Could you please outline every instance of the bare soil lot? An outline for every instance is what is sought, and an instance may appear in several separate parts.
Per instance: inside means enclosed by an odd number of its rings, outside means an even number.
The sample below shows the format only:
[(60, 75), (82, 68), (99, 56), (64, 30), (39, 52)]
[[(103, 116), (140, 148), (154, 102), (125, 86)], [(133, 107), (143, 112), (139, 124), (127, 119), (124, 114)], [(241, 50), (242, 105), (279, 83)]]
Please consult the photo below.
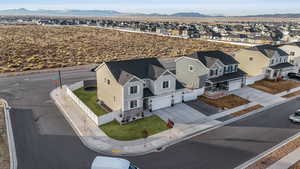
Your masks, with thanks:
[(248, 113), (258, 109), (263, 108), (263, 106), (261, 105), (256, 105), (251, 107), (250, 107), (246, 109), (233, 113), (234, 116), (240, 116)]
[(250, 103), (249, 101), (238, 96), (232, 94), (221, 98), (215, 99), (211, 99), (204, 96), (200, 96), (199, 99), (200, 100), (206, 103), (219, 108), (225, 109), (229, 109), (240, 106), (246, 104)]
[(289, 168), (290, 169), (300, 169), (300, 161), (298, 161), (298, 162)]
[(128, 59), (133, 58), (158, 57), (169, 57), (189, 54), (198, 50), (220, 50), (230, 52), (240, 49), (242, 47), (232, 45), (202, 41), (194, 39), (185, 39), (165, 37), (144, 34), (123, 32), (112, 30), (108, 30), (91, 27), (64, 27), (29, 25), (0, 25), (0, 73), (7, 72), (14, 72), (71, 66), (95, 63), (100, 63), (104, 61)]
[(251, 87), (262, 91), (273, 94), (277, 94), (293, 88), (299, 87), (300, 85), (300, 83), (295, 81), (289, 80), (282, 80), (280, 81), (266, 80), (267, 79), (255, 82), (252, 86), (251, 84), (250, 87)]

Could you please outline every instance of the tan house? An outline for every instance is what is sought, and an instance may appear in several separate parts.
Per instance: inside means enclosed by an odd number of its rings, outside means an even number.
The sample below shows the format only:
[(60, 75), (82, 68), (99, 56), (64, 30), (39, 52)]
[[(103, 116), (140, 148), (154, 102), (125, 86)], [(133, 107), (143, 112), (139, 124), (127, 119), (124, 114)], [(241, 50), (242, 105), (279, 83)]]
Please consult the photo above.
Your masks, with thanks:
[(295, 66), (288, 62), (288, 59), (289, 55), (281, 49), (276, 46), (270, 45), (260, 45), (262, 46), (257, 46), (245, 49), (242, 49), (235, 53), (235, 58), (240, 64), (240, 68), (248, 74), (248, 75), (253, 77), (257, 76), (266, 75), (264, 76), (270, 79), (274, 79), (284, 77), (289, 73), (291, 72), (295, 72)]
[(277, 46), (284, 51), (288, 54), (289, 54), (289, 61), (292, 65), (293, 64), (298, 67), (298, 71), (300, 67), (300, 42), (294, 42), (292, 43), (284, 44)]
[(227, 54), (221, 51), (200, 51), (191, 55), (182, 57), (176, 60), (176, 74), (177, 78), (185, 87), (190, 88), (205, 88), (206, 94), (213, 95), (223, 93), (241, 88), (245, 84), (246, 73), (238, 68), (239, 62), (234, 59), (233, 56)]
[(173, 106), (174, 104), (181, 103), (184, 99), (184, 93), (185, 93), (183, 85), (177, 81), (176, 76), (169, 70), (156, 58), (149, 58), (145, 59), (140, 59), (120, 61), (114, 61), (102, 63), (96, 70), (97, 78), (97, 89), (98, 99), (101, 104), (105, 105), (114, 111), (118, 111), (120, 112), (118, 120), (121, 123), (127, 123), (144, 117), (144, 112), (149, 112), (163, 108)]

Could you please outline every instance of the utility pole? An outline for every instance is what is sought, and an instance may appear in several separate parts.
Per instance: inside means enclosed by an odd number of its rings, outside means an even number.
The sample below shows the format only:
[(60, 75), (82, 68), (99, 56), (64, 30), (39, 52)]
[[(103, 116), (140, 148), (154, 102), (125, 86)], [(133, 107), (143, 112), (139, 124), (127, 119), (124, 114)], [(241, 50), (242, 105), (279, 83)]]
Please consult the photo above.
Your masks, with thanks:
[(59, 77), (59, 82), (60, 88), (62, 88), (62, 84), (61, 71), (59, 69), (58, 73)]

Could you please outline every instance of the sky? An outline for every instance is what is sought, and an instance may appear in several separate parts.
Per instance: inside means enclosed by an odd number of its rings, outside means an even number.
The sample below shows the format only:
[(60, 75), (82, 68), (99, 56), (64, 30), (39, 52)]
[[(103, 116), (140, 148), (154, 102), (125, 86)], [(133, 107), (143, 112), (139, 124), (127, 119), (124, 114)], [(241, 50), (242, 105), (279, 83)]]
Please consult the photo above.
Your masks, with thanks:
[(136, 13), (140, 12), (147, 13), (157, 13), (168, 14), (178, 12), (197, 12), (206, 14), (219, 15), (219, 14), (226, 15), (245, 15), (258, 14), (281, 13), (300, 13), (300, 0), (0, 0), (0, 9), (12, 9), (16, 8), (39, 9), (82, 9), (117, 10), (121, 12), (127, 12)]

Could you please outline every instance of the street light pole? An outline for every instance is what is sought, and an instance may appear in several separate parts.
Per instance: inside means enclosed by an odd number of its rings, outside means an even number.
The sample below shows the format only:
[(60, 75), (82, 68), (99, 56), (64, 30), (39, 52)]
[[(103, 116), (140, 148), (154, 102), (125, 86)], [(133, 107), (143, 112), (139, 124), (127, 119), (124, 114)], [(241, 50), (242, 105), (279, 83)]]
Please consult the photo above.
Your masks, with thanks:
[(59, 82), (60, 88), (62, 88), (62, 84), (61, 71), (59, 69), (58, 73), (59, 77)]

